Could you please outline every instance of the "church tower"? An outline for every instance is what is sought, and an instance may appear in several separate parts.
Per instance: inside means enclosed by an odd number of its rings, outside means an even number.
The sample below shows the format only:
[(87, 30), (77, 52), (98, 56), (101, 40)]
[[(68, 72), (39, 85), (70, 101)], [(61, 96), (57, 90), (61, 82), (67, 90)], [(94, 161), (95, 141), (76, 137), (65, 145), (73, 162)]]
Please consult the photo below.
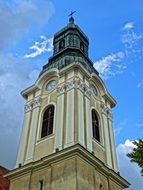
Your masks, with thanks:
[(116, 106), (116, 102), (107, 90), (99, 75), (88, 56), (88, 51), (89, 41), (87, 37), (79, 27), (74, 23), (74, 19), (71, 15), (68, 25), (54, 35), (53, 47), (54, 46), (53, 56), (49, 58), (48, 64), (44, 66), (35, 84), (21, 92), (26, 101), (23, 127), (16, 164), (15, 168), (7, 175), (10, 180), (10, 190), (96, 190), (122, 190), (128, 187), (128, 182), (120, 176), (118, 171), (112, 124), (112, 108)]

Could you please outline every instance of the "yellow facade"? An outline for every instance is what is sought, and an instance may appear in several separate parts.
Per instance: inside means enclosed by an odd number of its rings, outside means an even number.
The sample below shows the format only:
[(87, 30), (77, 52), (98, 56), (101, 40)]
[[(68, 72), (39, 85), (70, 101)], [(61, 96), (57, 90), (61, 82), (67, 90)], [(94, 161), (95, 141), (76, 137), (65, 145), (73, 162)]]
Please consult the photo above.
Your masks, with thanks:
[[(115, 149), (113, 137), (113, 131), (111, 127), (110, 123), (112, 123), (111, 111), (112, 105), (115, 105), (115, 101), (108, 93), (100, 78), (98, 80), (96, 79), (84, 69), (80, 63), (74, 63), (60, 71), (55, 70), (48, 70), (44, 75), (36, 81), (35, 85), (29, 88), (22, 92), (27, 101), (25, 106), (29, 106), (33, 104), (33, 102), (37, 101), (36, 107), (26, 110), (25, 115), (24, 129), (23, 136), (21, 140), (22, 144), (21, 148), (19, 150), (20, 159), (19, 155), (17, 161), (17, 167), (19, 164), (24, 165), (32, 161), (36, 161), (55, 152), (57, 148), (60, 150), (68, 147), (78, 143), (89, 150), (90, 152), (94, 152), (95, 156), (96, 156), (104, 162), (111, 168), (117, 171), (116, 155), (114, 155)], [(42, 123), (43, 112), (51, 103), (55, 106), (54, 129), (53, 134), (43, 139), (40, 138)], [(96, 140), (92, 138), (92, 127), (91, 110), (95, 109), (99, 115), (100, 125), (101, 143), (97, 142)], [(50, 80), (57, 79), (57, 87), (50, 92), (46, 92), (46, 86)], [(91, 84), (95, 86), (98, 92), (97, 95), (88, 92)], [(66, 89), (62, 89), (64, 85), (70, 85)], [(109, 110), (110, 115), (106, 114), (105, 110)], [(86, 93), (83, 91), (83, 87), (87, 89)], [(107, 100), (105, 96), (102, 96), (106, 94), (108, 98)], [(108, 109), (107, 104), (108, 103), (110, 107)], [(76, 86), (76, 82), (80, 84)], [(72, 84), (74, 80), (75, 84)]]

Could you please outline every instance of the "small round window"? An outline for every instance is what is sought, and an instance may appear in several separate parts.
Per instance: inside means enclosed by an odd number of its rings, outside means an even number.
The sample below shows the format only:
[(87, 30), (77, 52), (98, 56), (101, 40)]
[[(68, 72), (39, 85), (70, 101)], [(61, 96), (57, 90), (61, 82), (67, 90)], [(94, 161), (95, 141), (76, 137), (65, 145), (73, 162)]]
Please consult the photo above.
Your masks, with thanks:
[(55, 80), (50, 81), (47, 85), (46, 89), (48, 90), (46, 91), (50, 91), (54, 89), (57, 83), (57, 81)]
[(97, 90), (94, 85), (91, 85), (91, 92), (95, 95), (97, 95)]

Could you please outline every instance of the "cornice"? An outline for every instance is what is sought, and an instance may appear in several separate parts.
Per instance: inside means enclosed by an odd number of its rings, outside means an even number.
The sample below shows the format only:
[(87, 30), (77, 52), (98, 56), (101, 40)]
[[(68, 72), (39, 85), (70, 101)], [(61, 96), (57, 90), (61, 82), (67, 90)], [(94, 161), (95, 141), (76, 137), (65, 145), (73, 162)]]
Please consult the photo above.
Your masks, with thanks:
[(25, 89), (21, 92), (21, 95), (26, 99), (28, 94), (29, 94), (34, 91), (39, 90), (39, 88), (37, 86), (33, 85)]
[(109, 93), (105, 93), (103, 96), (110, 104), (112, 108), (116, 106), (117, 102), (116, 101)]
[(52, 154), (48, 156), (44, 157), (40, 160), (33, 162), (30, 163), (15, 169), (11, 171), (5, 176), (11, 179), (17, 178), (23, 175), (25, 175), (32, 171), (36, 171), (44, 168), (49, 167), (53, 164), (73, 157), (77, 157), (82, 159), (86, 162), (93, 166), (96, 170), (100, 172), (110, 179), (114, 180), (120, 184), (121, 187), (121, 184), (123, 188), (125, 188), (129, 186), (129, 183), (117, 173), (113, 170), (109, 168), (100, 160), (82, 146), (79, 144), (77, 144), (70, 147), (64, 149), (58, 152)]

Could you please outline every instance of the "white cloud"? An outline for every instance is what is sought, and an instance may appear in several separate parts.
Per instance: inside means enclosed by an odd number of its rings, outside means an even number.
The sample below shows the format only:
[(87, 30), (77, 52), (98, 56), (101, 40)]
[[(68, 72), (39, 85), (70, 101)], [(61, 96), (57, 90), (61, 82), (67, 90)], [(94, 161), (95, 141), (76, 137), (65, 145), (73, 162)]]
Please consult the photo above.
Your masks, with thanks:
[(41, 37), (40, 35), (41, 41), (39, 42), (35, 42), (34, 45), (33, 45), (30, 47), (28, 48), (31, 50), (33, 50), (33, 52), (28, 54), (24, 55), (25, 58), (33, 58), (37, 57), (37, 56), (42, 54), (46, 52), (49, 52), (53, 50), (53, 38), (47, 38), (47, 37), (42, 35)]
[(125, 50), (124, 50), (127, 57), (134, 56), (138, 55), (139, 57), (139, 53), (141, 55), (143, 51), (143, 46), (142, 41), (143, 37), (142, 34), (140, 34), (135, 31), (135, 27), (133, 22), (128, 22), (130, 23), (125, 24), (123, 28), (123, 33), (121, 37), (121, 42), (123, 43)]
[(42, 1), (34, 0), (29, 1), (27, 0), (21, 0), (23, 1), (17, 0), (15, 0), (10, 3), (10, 6), (6, 1), (0, 2), (0, 50), (7, 48), (7, 46), (12, 44), (16, 42), (19, 38), (24, 37), (24, 35), (30, 31), (35, 28), (36, 29), (42, 27), (47, 24), (49, 19), (53, 13), (54, 9), (53, 5), (50, 1), (40, 0)]
[(138, 190), (142, 190), (143, 185), (143, 181), (141, 176), (140, 173), (140, 168), (136, 165), (138, 164), (132, 163), (131, 163), (129, 158), (125, 155), (128, 153), (132, 151), (132, 150), (135, 146), (132, 142), (131, 140), (127, 139), (124, 144), (119, 144), (116, 150), (117, 150), (118, 159), (119, 165), (119, 170), (121, 174), (121, 176), (122, 176), (130, 182), (131, 184), (130, 188), (127, 189), (129, 190), (133, 190), (137, 189)]
[(126, 67), (122, 62), (124, 58), (124, 56), (125, 56), (123, 52), (119, 52), (111, 54), (110, 54), (104, 57), (103, 57), (99, 60), (94, 63), (94, 66), (103, 78), (106, 79), (112, 76), (116, 76), (115, 75), (123, 72), (123, 71)]
[[(127, 68), (128, 64), (136, 60), (134, 58), (138, 59), (143, 56), (143, 35), (136, 32), (135, 31), (135, 26), (134, 22), (129, 22), (125, 24), (122, 29), (121, 41), (123, 45), (123, 49), (121, 51), (114, 53), (112, 53), (102, 58), (94, 63), (94, 67), (97, 69), (100, 74), (102, 78), (107, 79), (118, 74), (121, 74)], [(142, 81), (138, 84), (138, 88), (140, 88), (141, 87), (143, 82)]]
[(135, 45), (137, 45), (138, 41), (141, 40), (142, 37), (143, 36), (136, 33), (133, 31), (129, 31), (125, 33), (122, 35), (122, 43), (126, 45), (124, 46), (128, 46), (126, 47), (131, 48)]
[[(47, 25), (49, 19), (53, 13), (54, 9), (53, 5), (50, 1), (40, 0), (41, 1), (35, 0), (11, 0), (10, 4), (6, 1), (0, 1), (0, 52), (1, 50), (0, 57), (0, 122), (0, 149), (2, 153), (0, 156), (0, 164), (4, 166), (9, 168), (13, 168), (14, 166), (20, 134), (20, 132), (22, 125), (24, 102), (19, 93), (28, 86), (32, 84), (36, 80), (42, 65), (39, 59), (33, 63), (30, 59), (30, 63), (25, 59), (19, 57), (15, 57), (11, 54), (2, 55), (2, 51), (14, 44), (20, 39), (25, 37), (28, 33), (34, 30), (38, 30)], [(41, 36), (41, 40), (45, 37)]]
[(133, 141), (131, 141), (128, 139), (127, 139), (124, 144), (119, 144), (118, 147), (118, 152), (121, 152), (126, 154), (132, 151), (132, 150), (135, 146), (133, 143)]
[(138, 83), (137, 87), (139, 88), (143, 87), (143, 80), (142, 80)]
[(123, 30), (130, 30), (134, 28), (134, 22), (129, 22), (127, 23), (123, 26)]
[[(21, 37), (24, 38), (24, 35), (29, 33), (36, 29), (36, 31), (47, 24), (49, 19), (53, 13), (54, 9), (53, 5), (50, 1), (40, 0), (12, 0), (9, 4), (8, 1), (0, 1), (0, 53), (0, 115), (0, 149), (2, 153), (0, 156), (0, 164), (10, 168), (14, 168), (15, 159), (16, 157), (20, 131), (22, 126), (23, 113), (24, 101), (19, 94), (21, 90), (22, 90), (28, 86), (37, 79), (38, 74), (41, 68), (40, 60), (35, 60), (34, 64), (28, 60), (21, 58), (15, 57), (11, 54), (2, 54), (2, 50), (6, 50), (10, 46), (17, 42)], [(43, 39), (43, 37), (40, 38)]]
[(8, 54), (4, 56), (0, 56), (0, 149), (2, 153), (0, 156), (0, 164), (10, 168), (14, 167), (14, 164), (17, 152), (18, 143), (20, 135), (20, 131), (22, 126), (23, 112), (24, 105), (24, 101), (20, 95), (20, 91), (21, 91), (33, 83), (37, 79), (40, 69), (41, 69), (40, 60), (36, 61), (33, 64), (30, 60), (30, 64), (27, 60), (20, 58), (16, 58), (12, 56), (14, 55)]

